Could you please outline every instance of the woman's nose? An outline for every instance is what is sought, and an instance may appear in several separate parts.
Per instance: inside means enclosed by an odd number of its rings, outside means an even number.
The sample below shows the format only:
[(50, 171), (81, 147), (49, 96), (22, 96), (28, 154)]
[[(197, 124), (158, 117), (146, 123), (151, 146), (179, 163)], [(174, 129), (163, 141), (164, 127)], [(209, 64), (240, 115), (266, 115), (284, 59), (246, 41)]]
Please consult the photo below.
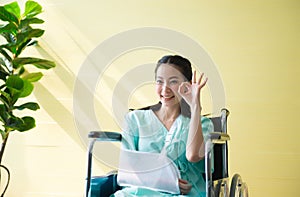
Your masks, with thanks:
[(170, 89), (167, 83), (164, 83), (163, 88), (162, 86), (162, 91), (166, 92), (170, 92)]

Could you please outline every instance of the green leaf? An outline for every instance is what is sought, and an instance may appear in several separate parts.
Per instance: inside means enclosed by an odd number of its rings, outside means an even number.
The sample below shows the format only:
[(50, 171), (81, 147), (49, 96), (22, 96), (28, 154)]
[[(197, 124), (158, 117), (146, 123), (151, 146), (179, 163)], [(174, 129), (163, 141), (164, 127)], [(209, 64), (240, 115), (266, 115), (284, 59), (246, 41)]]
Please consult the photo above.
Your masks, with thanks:
[(27, 46), (30, 46), (38, 44), (38, 41), (34, 40), (30, 43), (29, 42)]
[(13, 100), (18, 99), (19, 96), (19, 92), (20, 93), (21, 93), (24, 86), (24, 81), (20, 77), (15, 75), (10, 75), (12, 76), (9, 76), (6, 82), (7, 87), (10, 91), (12, 95), (13, 96), (18, 96), (17, 98), (15, 97), (13, 99)]
[(1, 122), (5, 123), (8, 117), (7, 111), (5, 106), (4, 105), (0, 105), (0, 112)]
[(34, 88), (33, 84), (27, 80), (23, 80), (24, 84), (24, 85), (19, 96), (21, 98), (29, 96), (32, 92)]
[(10, 131), (17, 130), (22, 132), (25, 131), (29, 130), (35, 127), (35, 122), (34, 118), (27, 116), (20, 118), (13, 116), (12, 115), (9, 119), (9, 124), (4, 125), (5, 129)]
[(35, 18), (26, 18), (22, 20), (21, 19), (20, 26), (18, 27), (23, 28), (24, 28), (30, 25), (31, 24), (40, 24), (44, 23), (44, 20), (34, 17)]
[(12, 2), (12, 3), (5, 5), (4, 8), (9, 12), (13, 14), (19, 19), (20, 19), (20, 8), (17, 2)]
[(24, 67), (21, 67), (19, 70), (18, 75), (20, 76), (26, 71)]
[[(5, 45), (1, 45), (2, 49), (6, 49), (8, 51), (13, 54), (15, 54), (16, 50), (15, 41), (10, 41), (10, 43)], [(11, 57), (11, 59), (10, 62), (12, 59)]]
[(24, 76), (23, 79), (25, 79), (31, 82), (35, 82), (41, 79), (43, 75), (41, 72), (38, 72), (34, 73), (30, 73)]
[(18, 46), (18, 51), (16, 52), (16, 56), (18, 56), (21, 52), (27, 45), (31, 40), (31, 38), (38, 37), (42, 36), (44, 32), (44, 30), (38, 29), (30, 29), (21, 33), (17, 34), (17, 41), (16, 45)]
[(2, 104), (0, 104), (0, 121), (4, 123), (6, 122), (8, 116), (7, 115), (6, 109), (4, 105)]
[(3, 45), (1, 45), (0, 48), (0, 54), (1, 54), (9, 61), (13, 60), (12, 59), (9, 55), (4, 49), (7, 48)]
[(15, 35), (16, 35), (16, 34), (18, 30), (18, 28), (15, 23), (10, 22), (10, 23), (7, 24), (3, 26), (1, 26), (0, 30), (0, 34), (7, 33), (11, 33)]
[(6, 77), (9, 75), (6, 63), (3, 59), (4, 58), (0, 58), (0, 79), (4, 81), (4, 82), (6, 81)]
[(18, 57), (25, 48), (27, 47), (28, 43), (32, 42), (31, 41), (31, 39), (30, 39), (26, 41), (21, 44), (18, 48), (15, 54), (15, 57)]
[(16, 16), (12, 13), (7, 11), (4, 6), (0, 6), (0, 20), (5, 21), (12, 22), (16, 24), (20, 23), (19, 22), (17, 16)]
[(7, 87), (10, 88), (15, 89), (21, 91), (24, 85), (24, 81), (20, 77), (15, 75), (11, 75), (11, 77), (10, 75), (6, 82)]
[(37, 103), (33, 102), (29, 102), (24, 104), (23, 104), (19, 106), (15, 106), (14, 109), (22, 110), (27, 109), (33, 110), (35, 111), (41, 108), (39, 106)]
[(21, 132), (23, 132), (31, 129), (35, 127), (36, 126), (35, 123), (35, 119), (31, 117), (28, 116), (22, 117), (23, 124), (19, 124), (17, 128), (15, 129)]
[(51, 61), (43, 59), (37, 58), (27, 57), (24, 57), (20, 58), (15, 58), (13, 61), (13, 63), (14, 67), (19, 68), (19, 67), (24, 65), (31, 64), (38, 68), (43, 69), (49, 69), (55, 67), (55, 63)]
[(6, 78), (8, 75), (5, 71), (1, 70), (0, 71), (0, 79), (4, 81), (6, 81)]
[(25, 38), (28, 39), (35, 37), (36, 38), (42, 36), (44, 32), (44, 30), (40, 29), (36, 29), (28, 28), (30, 29), (26, 29), (26, 31), (24, 31), (21, 33), (17, 35), (17, 38), (19, 42), (25, 40)]
[(15, 54), (16, 50), (16, 38), (13, 34), (5, 32), (1, 34), (6, 38), (7, 42), (8, 43), (0, 46), (4, 49), (6, 49), (13, 54)]
[(2, 141), (4, 141), (7, 137), (7, 133), (5, 131), (1, 130), (0, 131), (2, 137)]
[(15, 105), (15, 104), (18, 100), (20, 97), (21, 92), (14, 92), (14, 94), (12, 96), (12, 100), (11, 105)]
[(27, 1), (25, 5), (25, 11), (23, 15), (26, 18), (32, 18), (38, 14), (40, 14), (42, 12), (42, 8), (41, 5), (36, 2), (32, 1)]
[(8, 102), (5, 98), (5, 97), (1, 95), (0, 97), (0, 101), (7, 107), (5, 108), (10, 108), (10, 106)]
[(10, 103), (11, 103), (12, 99), (9, 93), (5, 92), (1, 90), (0, 91), (1, 97), (0, 97), (2, 102), (3, 102), (4, 105), (5, 103), (8, 108)]

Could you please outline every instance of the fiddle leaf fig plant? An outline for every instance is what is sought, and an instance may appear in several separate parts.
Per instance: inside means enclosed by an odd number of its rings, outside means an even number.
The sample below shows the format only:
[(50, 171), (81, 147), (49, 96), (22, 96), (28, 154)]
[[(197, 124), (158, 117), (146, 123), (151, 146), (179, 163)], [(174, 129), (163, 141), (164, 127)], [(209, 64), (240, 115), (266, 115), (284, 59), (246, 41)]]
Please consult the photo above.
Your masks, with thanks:
[(5, 5), (0, 5), (0, 87), (0, 131), (2, 138), (2, 145), (0, 155), (0, 165), (5, 147), (10, 132), (14, 131), (18, 131), (22, 132), (27, 131), (35, 127), (35, 119), (30, 116), (19, 116), (20, 112), (18, 112), (16, 116), (16, 111), (25, 110), (36, 110), (40, 108), (37, 102), (22, 102), (22, 98), (27, 97), (32, 94), (34, 87), (34, 83), (41, 79), (43, 75), (42, 72), (34, 72), (30, 73), (27, 69), (28, 66), (32, 66), (38, 68), (34, 70), (45, 69), (49, 69), (55, 67), (55, 63), (48, 60), (35, 57), (22, 56), (23, 53), (27, 48), (38, 44), (36, 39), (40, 37), (44, 34), (44, 30), (34, 27), (45, 22), (36, 16), (42, 12), (42, 6), (36, 2), (30, 0), (25, 3), (24, 13), (23, 14), (17, 2), (9, 3)]

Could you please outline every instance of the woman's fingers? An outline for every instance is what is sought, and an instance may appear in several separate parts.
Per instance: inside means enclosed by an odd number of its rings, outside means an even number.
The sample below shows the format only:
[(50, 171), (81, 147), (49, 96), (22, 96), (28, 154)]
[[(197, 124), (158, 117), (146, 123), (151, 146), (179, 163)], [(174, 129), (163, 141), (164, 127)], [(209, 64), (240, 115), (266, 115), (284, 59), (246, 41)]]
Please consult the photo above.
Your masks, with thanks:
[(196, 71), (194, 71), (193, 74), (193, 78), (192, 82), (195, 83), (196, 83), (197, 79), (196, 78)]
[(204, 87), (206, 84), (208, 80), (207, 76), (201, 84), (200, 83), (200, 88)]
[(181, 83), (181, 85), (179, 87), (179, 93), (182, 95), (188, 92), (189, 90), (189, 86), (191, 85), (187, 82), (185, 82)]
[(179, 183), (187, 184), (189, 182), (187, 180), (181, 179), (179, 177)]
[(201, 81), (204, 75), (204, 73), (201, 73), (200, 78), (199, 76), (198, 83), (196, 84), (200, 85), (201, 83)]
[(181, 194), (188, 194), (190, 191), (192, 187), (192, 186), (188, 181), (181, 179), (179, 179), (179, 186)]
[(208, 79), (207, 76), (204, 80), (203, 82), (204, 73), (201, 73), (201, 74), (197, 82), (196, 71), (194, 71), (193, 74), (192, 83), (200, 85), (202, 87), (205, 85)]
[[(207, 76), (204, 80), (203, 82), (204, 73), (201, 73), (201, 74), (197, 82), (197, 86), (198, 84), (200, 87), (201, 88), (206, 85), (206, 83), (208, 80)], [(192, 79), (194, 79), (194, 83), (196, 83), (195, 80), (196, 78), (196, 73), (194, 70), (194, 75), (193, 75), (195, 78)]]
[(181, 83), (179, 87), (178, 92), (181, 94), (183, 94), (185, 90), (185, 86), (184, 83)]

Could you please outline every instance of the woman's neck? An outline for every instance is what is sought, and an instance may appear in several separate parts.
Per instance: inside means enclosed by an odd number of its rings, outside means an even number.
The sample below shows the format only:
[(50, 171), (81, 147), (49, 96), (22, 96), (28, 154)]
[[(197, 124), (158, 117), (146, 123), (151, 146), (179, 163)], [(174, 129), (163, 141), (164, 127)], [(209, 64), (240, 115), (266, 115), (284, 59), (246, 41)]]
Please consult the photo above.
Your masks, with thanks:
[(179, 116), (180, 112), (180, 107), (176, 107), (172, 106), (173, 107), (165, 106), (161, 106), (160, 110), (159, 108), (158, 114), (161, 120), (164, 121), (172, 121), (172, 122)]

